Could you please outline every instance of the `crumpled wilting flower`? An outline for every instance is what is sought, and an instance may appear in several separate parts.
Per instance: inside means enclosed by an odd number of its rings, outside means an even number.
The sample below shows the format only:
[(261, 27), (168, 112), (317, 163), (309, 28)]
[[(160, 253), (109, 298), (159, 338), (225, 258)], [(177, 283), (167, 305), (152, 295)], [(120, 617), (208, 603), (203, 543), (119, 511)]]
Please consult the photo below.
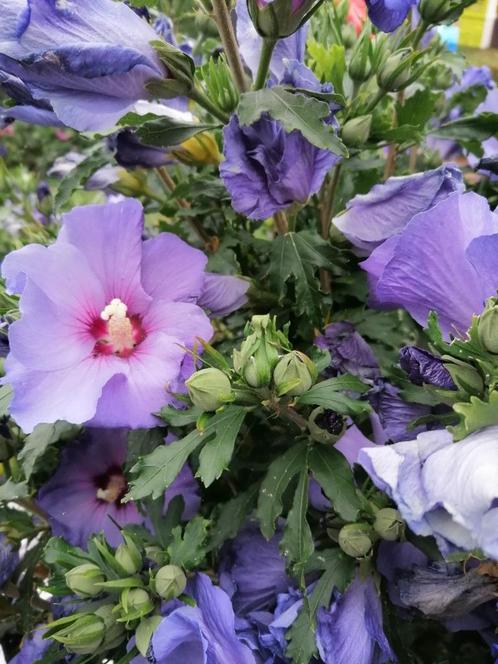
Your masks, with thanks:
[(384, 32), (393, 32), (405, 20), (412, 6), (416, 4), (418, 0), (366, 0), (369, 18), (375, 26)]
[(428, 384), (446, 390), (455, 390), (456, 386), (448, 370), (440, 359), (428, 351), (414, 346), (406, 346), (400, 350), (400, 366), (407, 374), (411, 382), (418, 385)]
[(436, 169), (406, 176), (388, 178), (385, 183), (375, 185), (367, 194), (355, 196), (348, 204), (345, 212), (334, 218), (333, 223), (359, 251), (363, 255), (368, 255), (371, 251), (390, 238), (403, 232), (409, 221), (417, 214), (429, 209), (455, 191), (465, 191), (462, 174), (458, 169), (450, 166), (442, 166)]
[(247, 282), (232, 291), (227, 285), (226, 276), (220, 279), (224, 308), (210, 278), (208, 294), (205, 290), (207, 256), (172, 234), (164, 233), (143, 242), (143, 208), (137, 201), (126, 199), (119, 203), (75, 208), (63, 218), (63, 226), (56, 242), (50, 247), (32, 244), (8, 255), (1, 266), (10, 293), (21, 293), (21, 318), (9, 327), (10, 353), (6, 361), (6, 376), (3, 380), (13, 386), (15, 394), (9, 411), (24, 430), (29, 433), (38, 423), (65, 420), (77, 424), (90, 422), (94, 426), (139, 428), (153, 426), (158, 422), (153, 414), (175, 399), (168, 389), (178, 391), (179, 383), (189, 375), (188, 348), (192, 348), (198, 338), (210, 339), (213, 330), (208, 318), (197, 302), (202, 298), (203, 306), (226, 311), (240, 305), (242, 288), (247, 288)]
[(379, 365), (370, 347), (363, 337), (358, 333), (353, 325), (345, 320), (327, 325), (322, 335), (315, 338), (315, 343), (319, 348), (329, 350), (331, 355), (331, 363), (324, 373), (328, 377), (343, 373), (353, 374), (365, 379), (374, 379), (380, 376)]
[[(123, 468), (127, 454), (127, 429), (89, 429), (85, 438), (68, 445), (64, 448), (61, 461), (56, 472), (39, 491), (37, 501), (49, 517), (53, 533), (63, 537), (73, 545), (86, 548), (90, 536), (95, 533), (103, 532), (111, 546), (117, 546), (122, 540), (119, 530), (114, 521), (120, 526), (131, 524), (148, 524), (145, 516), (140, 512), (133, 501), (122, 503), (128, 487)], [(187, 520), (196, 515), (200, 504), (199, 487), (188, 465), (185, 465), (175, 480), (166, 491), (164, 498), (165, 511), (174, 496), (181, 495), (184, 501), (183, 518)]]
[(110, 0), (1, 0), (2, 19), (0, 30), (0, 71), (15, 77), (23, 83), (29, 93), (41, 109), (47, 111), (53, 110), (60, 122), (81, 131), (100, 130), (111, 127), (140, 99), (148, 98), (147, 83), (151, 80), (164, 78), (167, 73), (150, 43), (158, 37), (155, 30), (123, 3)]
[(431, 208), (414, 216), (399, 234), (390, 238), (372, 252), (368, 259), (360, 265), (368, 272), (372, 305), (381, 308), (404, 307), (418, 323), (424, 325), (431, 310), (437, 311), (443, 334), (464, 334), (470, 325), (473, 315), (481, 313), (487, 298), (495, 294), (498, 284), (498, 214), (492, 212), (486, 199), (474, 193), (452, 193)]
[(175, 609), (161, 621), (153, 634), (151, 644), (151, 654), (157, 664), (167, 664), (175, 662), (183, 662), (193, 664), (257, 664), (250, 649), (239, 640), (235, 631), (235, 617), (229, 597), (222, 589), (214, 586), (206, 574), (197, 574), (188, 593), (192, 595), (196, 602), (196, 606), (183, 606)]
[(445, 554), (456, 548), (470, 551), (479, 548), (491, 558), (498, 559), (498, 485), (496, 481), (498, 469), (498, 427), (491, 427), (473, 434), (455, 444), (451, 434), (445, 430), (431, 431), (420, 434), (415, 441), (404, 441), (393, 445), (362, 450), (359, 455), (359, 462), (369, 474), (378, 488), (386, 492), (396, 503), (404, 519), (416, 534), (435, 537), (441, 550)]

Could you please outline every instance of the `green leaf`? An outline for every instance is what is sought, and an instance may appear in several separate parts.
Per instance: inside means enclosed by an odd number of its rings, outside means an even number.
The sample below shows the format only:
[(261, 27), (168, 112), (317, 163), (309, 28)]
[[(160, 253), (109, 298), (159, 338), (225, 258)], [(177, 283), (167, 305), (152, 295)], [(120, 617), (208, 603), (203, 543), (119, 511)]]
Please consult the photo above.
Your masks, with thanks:
[(222, 473), (228, 466), (232, 457), (236, 439), (241, 427), (247, 412), (245, 409), (239, 406), (228, 406), (221, 412), (215, 416), (216, 420), (216, 435), (204, 445), (199, 457), (199, 468), (197, 475), (206, 487), (210, 486), (213, 482), (220, 477)]
[(0, 485), (0, 501), (7, 501), (25, 498), (29, 496), (29, 492), (27, 482), (23, 481), (18, 483), (14, 482), (12, 479), (8, 479), (6, 482)]
[(282, 512), (283, 507), (282, 500), (283, 495), (290, 481), (306, 464), (307, 450), (306, 445), (298, 443), (292, 447), (270, 464), (268, 472), (263, 481), (260, 490), (257, 509), (257, 514), (263, 535), (269, 540), (275, 533), (275, 522)]
[(60, 210), (69, 200), (74, 191), (78, 189), (82, 189), (94, 173), (109, 162), (109, 155), (103, 150), (99, 148), (97, 152), (93, 152), (73, 169), (60, 183), (54, 199), (54, 207), (56, 211)]
[(292, 279), (296, 295), (296, 310), (299, 315), (304, 315), (316, 320), (318, 315), (321, 299), (319, 292), (319, 282), (316, 276), (318, 268), (331, 268), (331, 263), (326, 253), (328, 249), (328, 244), (320, 238), (306, 231), (298, 233), (291, 232), (273, 239), (272, 245), (270, 267), (270, 284), (275, 293), (280, 293), (280, 302), (284, 298), (286, 291), (286, 284)]
[(127, 460), (126, 459), (127, 467), (131, 467), (139, 458), (151, 453), (157, 448), (164, 446), (164, 431), (159, 428), (153, 429), (138, 429), (130, 431), (128, 435)]
[(192, 137), (200, 133), (218, 128), (219, 125), (182, 122), (166, 117), (150, 121), (141, 125), (136, 132), (139, 139), (147, 145), (163, 147), (168, 147), (177, 146)]
[(347, 157), (348, 153), (345, 146), (336, 135), (334, 127), (323, 122), (330, 114), (330, 108), (327, 103), (314, 98), (290, 92), (283, 87), (278, 86), (271, 88), (267, 88), (254, 92), (242, 94), (238, 113), (241, 125), (250, 125), (258, 121), (263, 113), (269, 113), (272, 118), (279, 121), (287, 132), (298, 130), (312, 144), (322, 149), (328, 150), (340, 156)]
[(143, 657), (146, 657), (152, 636), (157, 627), (162, 620), (162, 616), (154, 616), (142, 619), (135, 633), (136, 647)]
[(287, 517), (283, 536), (280, 545), (280, 547), (284, 555), (292, 564), (292, 569), (295, 576), (301, 577), (306, 563), (314, 551), (314, 542), (309, 524), (307, 520), (309, 480), (307, 461), (301, 470), (298, 483), (294, 497), (292, 506)]
[(203, 411), (197, 407), (193, 407), (186, 410), (180, 410), (171, 406), (165, 406), (160, 410), (159, 417), (169, 424), (174, 427), (182, 427), (193, 424), (198, 420)]
[(9, 385), (2, 385), (0, 388), (0, 418), (8, 416), (10, 404), (13, 396), (13, 388)]
[(179, 526), (173, 530), (173, 540), (167, 549), (170, 557), (170, 563), (181, 567), (188, 570), (197, 568), (201, 566), (207, 554), (207, 548), (206, 543), (209, 523), (210, 522), (197, 515), (187, 524), (183, 532), (181, 526)]
[(26, 478), (30, 478), (38, 462), (46, 451), (48, 447), (60, 441), (65, 441), (72, 440), (80, 432), (80, 427), (64, 421), (58, 421), (54, 424), (40, 424), (36, 426), (32, 433), (27, 436), (23, 447), (18, 456), (23, 468)]
[(66, 568), (72, 568), (84, 563), (92, 561), (92, 558), (84, 551), (67, 543), (62, 537), (52, 537), (47, 543), (44, 550), (44, 560), (49, 565), (57, 565)]
[(353, 476), (349, 464), (343, 455), (332, 447), (321, 445), (316, 445), (309, 454), (309, 466), (315, 478), (339, 515), (347, 521), (355, 521), (360, 507), (360, 503), (356, 493)]
[(436, 135), (443, 138), (451, 138), (457, 141), (468, 140), (483, 141), (493, 136), (498, 136), (498, 113), (484, 112), (477, 115), (466, 116), (444, 124), (430, 132), (431, 135)]
[(218, 516), (211, 530), (208, 550), (219, 549), (226, 541), (235, 537), (245, 522), (248, 515), (255, 506), (258, 493), (258, 486), (254, 484), (251, 488), (237, 496), (221, 506)]
[(461, 416), (462, 420), (457, 426), (450, 428), (456, 440), (460, 440), (475, 431), (481, 428), (498, 424), (498, 391), (492, 391), (489, 395), (488, 401), (484, 401), (475, 396), (470, 396), (470, 403), (458, 403), (453, 405), (453, 410)]
[(307, 392), (298, 399), (298, 403), (302, 405), (314, 405), (323, 407), (337, 412), (344, 415), (361, 415), (370, 412), (371, 408), (367, 402), (354, 399), (346, 395), (339, 392), (340, 390), (363, 393), (370, 389), (356, 377), (347, 375), (336, 378), (329, 379), (316, 384)]
[(435, 105), (440, 94), (433, 92), (428, 88), (424, 88), (417, 91), (401, 103), (396, 104), (398, 126), (411, 125), (420, 129), (424, 127), (429, 120), (433, 117)]

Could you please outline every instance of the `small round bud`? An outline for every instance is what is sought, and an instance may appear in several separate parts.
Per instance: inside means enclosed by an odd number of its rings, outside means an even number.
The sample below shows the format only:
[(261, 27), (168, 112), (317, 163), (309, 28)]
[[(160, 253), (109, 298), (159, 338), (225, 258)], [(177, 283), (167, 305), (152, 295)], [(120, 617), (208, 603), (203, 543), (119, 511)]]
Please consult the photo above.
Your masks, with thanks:
[(404, 531), (404, 523), (400, 514), (399, 511), (393, 508), (383, 508), (376, 513), (373, 527), (376, 533), (383, 539), (389, 541), (396, 541), (401, 537)]
[(105, 633), (104, 640), (102, 644), (102, 650), (109, 650), (115, 648), (124, 640), (125, 634), (125, 627), (115, 619), (113, 610), (114, 608), (112, 604), (107, 604), (98, 608), (95, 612), (95, 614), (104, 621), (105, 629)]
[(366, 36), (359, 41), (358, 41), (353, 50), (348, 69), (351, 79), (359, 83), (366, 81), (370, 76), (372, 71), (372, 67), (370, 59), (370, 51), (371, 47), (369, 38)]
[(302, 395), (310, 389), (314, 383), (317, 377), (317, 370), (315, 365), (309, 357), (298, 351), (292, 351), (280, 359), (275, 368), (273, 376), (273, 380), (279, 396), (285, 395), (294, 396)]
[(134, 541), (130, 538), (126, 538), (126, 541), (118, 546), (115, 553), (115, 559), (128, 574), (132, 575), (137, 573), (142, 567), (143, 562), (141, 553)]
[(379, 87), (386, 91), (398, 91), (407, 86), (413, 74), (412, 72), (411, 61), (412, 49), (408, 48), (402, 48), (388, 56), (386, 60), (378, 72), (377, 79)]
[(283, 343), (287, 343), (286, 338), (276, 329), (275, 320), (268, 315), (255, 315), (248, 326), (246, 333), (250, 332), (242, 344), (239, 350), (233, 350), (233, 365), (235, 370), (245, 381), (250, 387), (259, 388), (268, 386), (272, 377), (273, 370), (280, 357), (280, 351), (284, 349)]
[(126, 589), (121, 595), (121, 604), (123, 615), (129, 621), (143, 617), (149, 613), (154, 609), (154, 604), (150, 596), (147, 591), (141, 588)]
[(187, 580), (183, 571), (175, 565), (165, 565), (159, 569), (154, 580), (154, 586), (157, 593), (162, 599), (169, 600), (175, 598), (182, 594), (186, 588)]
[(339, 531), (338, 541), (340, 548), (349, 556), (356, 558), (362, 558), (368, 556), (372, 549), (373, 543), (372, 539), (373, 533), (371, 527), (367, 524), (358, 523), (356, 524), (347, 524)]
[(97, 565), (90, 563), (85, 563), (74, 568), (65, 574), (65, 578), (66, 584), (73, 593), (82, 598), (87, 598), (95, 596), (102, 592), (102, 588), (96, 585), (105, 582), (105, 578), (101, 570)]
[(105, 636), (105, 624), (103, 619), (96, 615), (90, 614), (82, 614), (73, 622), (55, 633), (52, 638), (62, 644), (71, 653), (78, 655), (90, 655), (96, 653), (100, 648)]
[(233, 393), (229, 378), (221, 370), (214, 368), (206, 368), (194, 373), (186, 382), (190, 397), (194, 405), (207, 412), (215, 411), (228, 402), (233, 401)]
[(494, 304), (486, 308), (479, 318), (478, 327), (478, 337), (481, 344), (485, 350), (492, 354), (498, 355), (498, 305)]
[(344, 142), (347, 146), (354, 147), (358, 147), (363, 145), (367, 142), (370, 135), (372, 122), (372, 115), (364, 115), (349, 120), (343, 125), (341, 135)]

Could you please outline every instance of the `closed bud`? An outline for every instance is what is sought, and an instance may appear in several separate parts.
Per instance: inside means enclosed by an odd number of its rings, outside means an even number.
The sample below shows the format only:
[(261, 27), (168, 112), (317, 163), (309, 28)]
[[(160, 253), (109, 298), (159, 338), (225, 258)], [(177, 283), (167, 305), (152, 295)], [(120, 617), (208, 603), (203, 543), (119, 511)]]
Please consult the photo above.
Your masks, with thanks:
[(118, 646), (124, 639), (126, 632), (124, 626), (118, 622), (116, 620), (114, 616), (113, 605), (107, 604), (100, 607), (95, 611), (95, 615), (104, 620), (105, 634), (101, 648), (104, 650), (111, 650)]
[(192, 90), (194, 86), (195, 65), (191, 57), (163, 40), (152, 41), (150, 46), (154, 47), (160, 60), (163, 64), (165, 68), (165, 79), (151, 79), (146, 86), (150, 93), (166, 99), (172, 98), (182, 95), (188, 95)]
[[(452, 358), (450, 362), (446, 362), (445, 365), (458, 389), (463, 391), (471, 395), (477, 395), (481, 394), (484, 388), (484, 383), (479, 371), (470, 365)], [(442, 359), (447, 359), (444, 355)]]
[(386, 91), (399, 91), (408, 85), (411, 81), (412, 75), (413, 52), (411, 48), (403, 48), (388, 56), (380, 68), (377, 77), (379, 87)]
[(207, 412), (215, 411), (226, 403), (233, 401), (234, 397), (229, 378), (221, 370), (214, 368), (208, 368), (195, 372), (186, 382), (189, 394), (194, 405)]
[(373, 543), (373, 532), (371, 528), (368, 524), (359, 523), (355, 524), (347, 524), (339, 531), (338, 541), (340, 548), (349, 556), (356, 558), (362, 558), (368, 556), (372, 549)]
[(55, 633), (51, 638), (62, 644), (68, 651), (77, 655), (90, 655), (98, 652), (105, 637), (105, 622), (101, 617), (91, 614), (82, 614), (73, 622)]
[(352, 80), (360, 83), (368, 80), (372, 71), (372, 67), (370, 57), (370, 51), (371, 47), (369, 38), (365, 34), (356, 44), (352, 53), (348, 68), (349, 74)]
[(278, 395), (281, 396), (286, 394), (290, 396), (298, 396), (303, 394), (309, 390), (316, 380), (318, 372), (315, 365), (309, 357), (298, 351), (292, 351), (279, 360), (274, 370), (273, 379)]
[(187, 580), (183, 571), (175, 565), (165, 565), (159, 569), (155, 577), (154, 582), (155, 591), (160, 597), (166, 600), (169, 600), (179, 596), (183, 593), (186, 587)]
[(356, 32), (353, 26), (349, 23), (345, 23), (341, 29), (341, 36), (343, 44), (347, 49), (352, 48), (356, 41)]
[(354, 118), (347, 121), (342, 128), (341, 136), (345, 144), (350, 147), (357, 147), (362, 146), (367, 142), (370, 135), (372, 122), (372, 115), (365, 115)]
[(396, 541), (401, 537), (404, 531), (404, 523), (400, 514), (399, 511), (393, 508), (383, 508), (376, 513), (373, 527), (376, 533), (383, 539), (389, 541)]
[(320, 0), (247, 0), (248, 10), (253, 23), (257, 31), (262, 37), (272, 39), (279, 39), (287, 37), (296, 32), (307, 19), (310, 18), (315, 9), (321, 4)]
[(141, 588), (134, 588), (124, 590), (121, 595), (121, 621), (132, 621), (144, 617), (154, 609), (154, 604), (150, 596), (147, 591)]
[(132, 575), (137, 573), (142, 567), (143, 562), (141, 552), (133, 539), (126, 534), (123, 534), (125, 541), (117, 547), (115, 554), (115, 559), (128, 574)]
[(202, 132), (183, 142), (179, 147), (172, 150), (172, 154), (180, 161), (188, 165), (218, 165), (221, 161), (221, 154), (219, 150), (218, 145), (212, 133), (208, 132)]
[(491, 301), (479, 318), (478, 327), (478, 338), (483, 348), (489, 353), (498, 355), (498, 304), (493, 304)]
[(458, 19), (465, 8), (474, 2), (474, 0), (421, 0), (418, 9), (421, 16), (424, 21), (429, 24), (436, 24), (446, 22), (452, 22)]
[(103, 590), (97, 585), (106, 581), (103, 573), (97, 565), (90, 563), (85, 563), (74, 568), (65, 574), (65, 578), (66, 584), (73, 593), (82, 598), (89, 598), (97, 595)]
[(257, 315), (252, 317), (247, 329), (250, 333), (241, 345), (240, 350), (235, 350), (233, 354), (233, 362), (234, 368), (250, 387), (256, 388), (265, 387), (270, 384), (274, 369), (280, 357), (281, 351), (288, 349), (288, 342), (284, 335), (276, 330), (275, 320), (268, 315)]

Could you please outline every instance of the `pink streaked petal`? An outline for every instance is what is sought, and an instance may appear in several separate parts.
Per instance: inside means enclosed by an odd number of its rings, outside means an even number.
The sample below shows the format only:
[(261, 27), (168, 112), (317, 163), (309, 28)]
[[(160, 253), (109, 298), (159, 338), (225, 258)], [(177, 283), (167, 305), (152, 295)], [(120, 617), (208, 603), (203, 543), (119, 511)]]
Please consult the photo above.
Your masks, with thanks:
[(56, 244), (72, 244), (85, 256), (89, 265), (101, 284), (105, 294), (106, 304), (116, 297), (125, 302), (133, 314), (142, 313), (151, 300), (142, 287), (141, 282), (142, 236), (144, 222), (142, 204), (132, 199), (127, 199), (118, 203), (77, 207), (63, 217), (63, 225)]
[(162, 233), (156, 237), (143, 242), (142, 283), (147, 293), (156, 299), (162, 299), (170, 301), (193, 301), (201, 295), (204, 282), (204, 271), (207, 261), (206, 254), (190, 246), (174, 234)]

